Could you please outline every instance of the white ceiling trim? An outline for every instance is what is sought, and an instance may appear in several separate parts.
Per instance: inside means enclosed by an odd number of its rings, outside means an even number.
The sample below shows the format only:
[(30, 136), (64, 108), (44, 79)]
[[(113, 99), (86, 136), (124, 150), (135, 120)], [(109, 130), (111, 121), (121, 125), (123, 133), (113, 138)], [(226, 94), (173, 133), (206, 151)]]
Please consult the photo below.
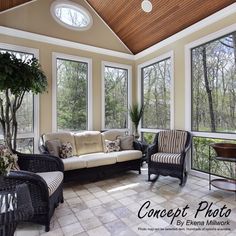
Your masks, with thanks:
[(114, 57), (117, 57), (125, 59), (134, 60), (134, 55), (129, 54), (116, 51), (108, 49), (101, 48), (84, 44), (79, 43), (61, 39), (47, 36), (29, 32), (24, 31), (16, 29), (0, 26), (0, 34), (20, 38), (46, 43), (64, 47), (67, 47), (82, 50), (92, 52), (98, 54), (102, 54)]
[(24, 6), (28, 4), (30, 4), (38, 0), (32, 0), (32, 1), (24, 3), (19, 5), (5, 10), (0, 12), (0, 14), (2, 14), (16, 9)]
[(134, 56), (134, 59), (137, 60), (150, 54), (174, 42), (189, 35), (210, 25), (232, 14), (236, 13), (236, 3), (234, 3), (221, 10), (198, 22), (179, 32), (160, 42), (142, 51)]

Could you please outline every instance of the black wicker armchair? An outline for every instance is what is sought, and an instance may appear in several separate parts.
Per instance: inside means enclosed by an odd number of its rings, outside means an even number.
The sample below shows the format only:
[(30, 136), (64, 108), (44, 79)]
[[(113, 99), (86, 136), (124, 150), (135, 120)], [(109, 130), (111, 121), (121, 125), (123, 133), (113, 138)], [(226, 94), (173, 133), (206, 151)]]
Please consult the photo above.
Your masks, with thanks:
[(180, 179), (180, 185), (184, 185), (187, 179), (186, 162), (186, 155), (191, 146), (192, 140), (192, 135), (188, 131), (176, 130), (170, 130), (166, 131), (161, 131), (157, 133), (153, 144), (149, 147), (147, 152), (148, 158), (148, 180), (151, 181), (151, 173), (156, 175), (155, 181), (159, 175), (175, 177)]
[(11, 186), (26, 183), (29, 189), (32, 203), (34, 210), (34, 215), (28, 221), (45, 225), (45, 231), (50, 231), (50, 220), (58, 204), (63, 202), (63, 187), (62, 189), (64, 168), (62, 161), (58, 158), (50, 155), (32, 154), (24, 154), (16, 152), (18, 156), (18, 162), (20, 169), (19, 171), (11, 171), (9, 175), (4, 178), (4, 186)]

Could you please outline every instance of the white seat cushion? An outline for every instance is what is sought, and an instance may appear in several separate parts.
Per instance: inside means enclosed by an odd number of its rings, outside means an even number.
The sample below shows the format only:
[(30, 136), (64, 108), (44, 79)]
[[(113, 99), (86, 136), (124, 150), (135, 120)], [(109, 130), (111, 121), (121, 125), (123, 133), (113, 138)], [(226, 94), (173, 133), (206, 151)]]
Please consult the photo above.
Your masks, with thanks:
[(47, 172), (35, 173), (38, 175), (42, 177), (45, 181), (48, 187), (49, 195), (50, 196), (57, 190), (58, 186), (62, 183), (63, 179), (63, 173), (59, 171), (54, 171), (52, 172)]
[(124, 162), (126, 161), (140, 159), (142, 156), (142, 152), (137, 150), (125, 150), (123, 151), (117, 152), (117, 162)]
[(72, 156), (74, 157), (65, 158), (67, 159), (62, 159), (62, 160), (64, 164), (64, 170), (67, 171), (69, 170), (80, 169), (88, 167), (86, 165), (86, 161), (77, 156)]
[(86, 161), (86, 164), (87, 168), (99, 166), (114, 164), (116, 163), (116, 159), (117, 155), (118, 152), (114, 152), (106, 153), (101, 152), (97, 153), (93, 153), (79, 156), (78, 158), (84, 161)]
[(181, 154), (179, 153), (175, 154), (171, 153), (163, 153), (159, 152), (161, 153), (156, 153), (151, 156), (151, 161), (156, 162), (172, 164), (180, 164), (181, 156)]

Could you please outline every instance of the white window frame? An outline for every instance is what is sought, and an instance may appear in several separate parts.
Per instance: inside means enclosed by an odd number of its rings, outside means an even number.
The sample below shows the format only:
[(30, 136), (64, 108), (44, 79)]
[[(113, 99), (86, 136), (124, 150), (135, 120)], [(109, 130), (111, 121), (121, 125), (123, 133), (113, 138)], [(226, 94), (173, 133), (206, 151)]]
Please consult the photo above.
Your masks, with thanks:
[[(101, 110), (102, 120), (101, 118), (102, 123), (101, 128), (102, 126), (102, 129), (110, 130), (105, 127), (105, 77), (104, 79), (105, 73), (105, 67), (112, 67), (117, 68), (124, 69), (128, 71), (128, 105), (128, 110), (132, 103), (132, 66), (130, 65), (115, 63), (114, 62), (102, 61), (101, 76), (101, 91), (102, 99), (101, 106)], [(132, 131), (132, 125), (131, 120), (129, 114), (128, 115), (128, 124), (127, 128), (123, 129), (121, 129), (117, 128), (117, 129), (130, 132)]]
[[(18, 133), (17, 138), (22, 139), (33, 138), (34, 140), (34, 148), (33, 152), (36, 153), (38, 153), (39, 131), (39, 95), (33, 95), (33, 102), (34, 100), (33, 107), (33, 128), (34, 132), (32, 133), (23, 134), (19, 134)], [(21, 46), (17, 45), (10, 44), (0, 43), (0, 49), (13, 51), (17, 51), (25, 53), (33, 54), (35, 58), (39, 60), (39, 49), (32, 48), (26, 47)], [(0, 135), (0, 139), (3, 139), (3, 135)]]
[(53, 132), (57, 132), (57, 60), (58, 58), (62, 59), (75, 61), (87, 63), (88, 65), (88, 83), (87, 92), (88, 96), (87, 107), (87, 129), (89, 130), (93, 130), (93, 98), (92, 73), (92, 59), (90, 58), (81, 57), (73, 55), (66, 54), (54, 52), (52, 54), (52, 130)]
[[(192, 90), (191, 85), (192, 87), (191, 68), (191, 49), (201, 45), (217, 39), (234, 31), (236, 31), (236, 23), (225, 28), (192, 42), (186, 45), (185, 46), (185, 129), (189, 131), (193, 134), (194, 137), (218, 138), (225, 139), (236, 139), (236, 134), (228, 133), (221, 133), (213, 132), (215, 133), (207, 132), (200, 132), (192, 131), (191, 122), (192, 116), (191, 118), (192, 110), (191, 98), (192, 96)], [(192, 160), (189, 158), (190, 161), (187, 162), (188, 169), (190, 170), (190, 174), (201, 177), (201, 178), (205, 178), (207, 179), (209, 175), (206, 173), (201, 172), (196, 170), (193, 170), (191, 164)], [(186, 99), (189, 98), (191, 99)]]
[[(171, 62), (171, 79), (170, 98), (170, 129), (174, 129), (175, 125), (174, 124), (174, 115), (175, 111), (174, 98), (174, 51), (170, 51), (157, 57), (151, 60), (150, 60), (138, 65), (137, 71), (138, 77), (138, 101), (140, 105), (142, 102), (142, 70), (143, 68), (153, 64), (155, 64), (164, 60), (168, 58), (170, 58)], [(159, 129), (143, 128), (141, 127), (141, 123), (140, 121), (139, 128), (139, 132), (142, 133), (156, 133), (162, 130), (164, 129)]]

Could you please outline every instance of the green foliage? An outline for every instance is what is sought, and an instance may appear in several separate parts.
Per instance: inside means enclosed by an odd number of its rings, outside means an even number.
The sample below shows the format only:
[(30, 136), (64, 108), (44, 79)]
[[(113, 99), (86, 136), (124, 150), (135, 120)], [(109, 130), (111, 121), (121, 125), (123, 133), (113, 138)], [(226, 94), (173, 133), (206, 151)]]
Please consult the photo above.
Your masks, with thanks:
[(136, 128), (137, 128), (141, 119), (143, 115), (144, 107), (142, 103), (140, 107), (138, 104), (132, 104), (134, 105), (130, 106), (129, 113), (131, 120), (133, 123), (135, 127)]
[[(11, 149), (16, 149), (16, 141), (18, 129), (17, 114), (23, 102), (26, 93), (30, 92), (34, 94), (42, 93), (46, 90), (47, 86), (47, 80), (45, 75), (37, 59), (33, 58), (27, 60), (23, 60), (12, 53), (5, 52), (0, 54), (0, 117), (0, 121), (4, 137), (5, 144)], [(12, 139), (13, 141), (13, 148), (12, 145)]]
[(170, 97), (171, 75), (171, 60), (168, 58), (164, 60), (156, 63), (147, 67), (143, 68), (142, 73), (143, 102), (145, 106), (143, 117), (143, 121), (142, 124), (143, 128), (149, 128), (170, 129)]
[(106, 66), (105, 69), (105, 74), (104, 78), (105, 82), (105, 127), (110, 129), (115, 128), (127, 128), (128, 110), (128, 73), (126, 69), (115, 68)]
[[(212, 157), (216, 155), (213, 149), (214, 148), (209, 148), (210, 143), (225, 142), (227, 140), (220, 139), (216, 139), (200, 137), (194, 137), (193, 139), (192, 162), (192, 168), (198, 170), (208, 173), (209, 171), (209, 152), (210, 150), (210, 156)], [(218, 161), (212, 161), (212, 166), (211, 170), (213, 174), (225, 177), (234, 178), (235, 164), (233, 163)], [(236, 141), (228, 140), (227, 141), (228, 142), (236, 143)]]
[(57, 59), (57, 120), (58, 130), (87, 130), (87, 64), (85, 63), (61, 59)]
[(143, 132), (143, 140), (148, 144), (152, 144), (154, 141), (155, 135), (157, 134), (153, 133), (149, 133), (145, 132), (144, 134)]
[(45, 75), (41, 69), (41, 67), (37, 59), (35, 58), (24, 61), (9, 53), (0, 53), (0, 91), (10, 90), (10, 93), (14, 95), (19, 95), (23, 92), (27, 92), (31, 91), (34, 94), (42, 93), (46, 90), (47, 86), (47, 80)]
[(234, 33), (195, 48), (192, 51), (192, 121), (193, 119), (192, 128), (195, 131), (226, 132), (235, 132), (236, 128), (236, 53), (236, 33)]

